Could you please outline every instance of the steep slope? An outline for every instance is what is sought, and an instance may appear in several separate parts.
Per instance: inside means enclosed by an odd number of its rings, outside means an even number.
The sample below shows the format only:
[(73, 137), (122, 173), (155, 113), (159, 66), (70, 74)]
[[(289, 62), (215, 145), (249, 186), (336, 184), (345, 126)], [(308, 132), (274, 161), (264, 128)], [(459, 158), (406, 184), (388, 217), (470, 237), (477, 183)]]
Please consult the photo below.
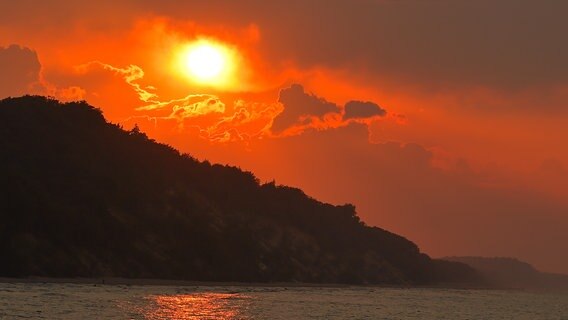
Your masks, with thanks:
[(270, 184), (260, 184), (253, 174), (232, 167), (200, 162), (165, 145), (157, 143), (138, 130), (127, 131), (106, 122), (100, 111), (84, 102), (62, 104), (55, 100), (36, 95), (0, 100), (0, 247), (3, 257), (0, 276), (110, 276), (229, 281), (283, 281), (420, 284), (441, 281), (469, 281), (475, 278), (474, 272), (463, 264), (432, 260), (420, 252), (416, 245), (404, 238), (379, 228), (367, 226), (360, 221), (352, 205), (335, 206), (312, 199), (298, 189)]

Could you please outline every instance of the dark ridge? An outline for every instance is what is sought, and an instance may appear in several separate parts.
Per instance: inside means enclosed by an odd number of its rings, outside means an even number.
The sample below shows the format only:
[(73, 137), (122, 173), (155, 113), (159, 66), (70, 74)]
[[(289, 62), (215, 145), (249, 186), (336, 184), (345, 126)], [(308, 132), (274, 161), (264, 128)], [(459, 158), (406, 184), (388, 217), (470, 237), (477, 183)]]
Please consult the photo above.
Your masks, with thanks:
[(84, 102), (62, 103), (40, 95), (0, 100), (0, 249), (2, 256), (0, 276), (95, 277), (159, 278), (182, 280), (280, 282), (420, 284), (475, 281), (476, 273), (464, 264), (432, 260), (407, 239), (382, 229), (365, 225), (356, 214), (355, 207), (349, 204), (337, 206), (319, 202), (298, 189), (271, 183), (261, 184), (253, 174), (234, 167), (201, 162), (168, 146), (150, 139), (138, 129), (126, 131), (119, 126), (106, 122), (101, 111)]

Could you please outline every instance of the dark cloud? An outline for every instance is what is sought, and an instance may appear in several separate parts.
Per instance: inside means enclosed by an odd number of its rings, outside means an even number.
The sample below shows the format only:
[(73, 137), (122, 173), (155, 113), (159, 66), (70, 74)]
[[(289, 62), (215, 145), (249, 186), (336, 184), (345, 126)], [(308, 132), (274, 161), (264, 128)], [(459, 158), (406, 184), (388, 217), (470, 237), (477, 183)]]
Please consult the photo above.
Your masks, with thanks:
[(13, 96), (18, 96), (29, 93), (34, 93), (34, 86), (39, 85), (41, 65), (38, 59), (36, 52), (30, 49), (16, 45), (12, 45), (8, 47), (0, 47), (0, 97)]
[(340, 109), (336, 104), (329, 102), (324, 99), (310, 93), (306, 93), (302, 85), (297, 84), (293, 84), (289, 88), (281, 89), (278, 102), (282, 104), (284, 108), (282, 112), (275, 117), (271, 129), (273, 133), (280, 133), (295, 125), (300, 125), (304, 126), (310, 124), (313, 117), (321, 119), (328, 113), (337, 113)]
[(73, 20), (93, 20), (93, 16), (104, 22), (112, 18), (111, 23), (95, 23), (97, 28), (119, 24), (129, 25), (129, 19), (143, 15), (167, 16), (184, 21), (193, 21), (198, 24), (240, 27), (253, 23), (258, 24), (262, 36), (261, 51), (271, 62), (294, 61), (301, 67), (325, 66), (332, 67), (364, 68), (365, 73), (375, 74), (395, 82), (411, 83), (444, 88), (448, 86), (474, 86), (485, 85), (500, 88), (515, 88), (520, 86), (562, 84), (568, 83), (568, 65), (564, 62), (568, 53), (568, 42), (563, 41), (568, 24), (565, 14), (568, 10), (568, 0), (486, 0), (470, 1), (438, 0), (434, 1), (414, 0), (395, 1), (305, 0), (272, 1), (256, 0), (230, 1), (226, 0), (190, 1), (163, 0), (120, 1), (102, 0), (93, 4), (64, 0), (44, 2), (23, 0), (6, 2), (0, 16), (7, 26), (38, 28), (35, 24), (52, 29), (58, 27), (63, 31), (73, 26)]
[(355, 119), (362, 119), (371, 118), (377, 116), (385, 116), (387, 112), (385, 110), (375, 103), (367, 101), (349, 101), (345, 106), (343, 118), (344, 120)]
[[(538, 0), (496, 0), (462, 1), (447, 0), (431, 1), (416, 0), (394, 1), (327, 1), (290, 1), (295, 4), (279, 10), (278, 19), (295, 21), (284, 28), (277, 26), (283, 21), (267, 21), (271, 39), (278, 39), (278, 43), (271, 43), (267, 49), (275, 56), (293, 57), (304, 66), (321, 65), (356, 68), (355, 62), (364, 61), (365, 71), (395, 81), (445, 88), (449, 86), (488, 86), (506, 89), (538, 85), (568, 84), (568, 65), (564, 61), (568, 53), (568, 42), (558, 41), (564, 37), (568, 24), (565, 14), (568, 10), (568, 2), (559, 0), (542, 1)], [(312, 18), (317, 11), (317, 19)]]
[(568, 0), (489, 0), (467, 1), (443, 0), (430, 1), (418, 0), (390, 1), (312, 0), (266, 1), (260, 0), (187, 2), (182, 5), (187, 10), (180, 10), (179, 1), (166, 0), (158, 2), (150, 1), (135, 2), (147, 10), (179, 18), (200, 21), (222, 21), (227, 24), (244, 25), (252, 21), (259, 25), (263, 38), (263, 51), (277, 61), (294, 60), (303, 67), (322, 66), (355, 68), (362, 65), (365, 71), (394, 81), (446, 88), (450, 86), (489, 86), (506, 89), (522, 87), (568, 83), (568, 65), (564, 62), (568, 53), (568, 42), (563, 41), (568, 24), (565, 14), (568, 10)]

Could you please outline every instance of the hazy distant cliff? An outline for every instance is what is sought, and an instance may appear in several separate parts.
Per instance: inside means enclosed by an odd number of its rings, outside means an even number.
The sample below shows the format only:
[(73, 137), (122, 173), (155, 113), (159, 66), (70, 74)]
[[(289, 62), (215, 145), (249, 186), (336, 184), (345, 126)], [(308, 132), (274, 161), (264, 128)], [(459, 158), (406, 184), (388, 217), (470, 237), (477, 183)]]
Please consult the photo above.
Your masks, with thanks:
[(127, 131), (106, 122), (100, 111), (83, 102), (65, 104), (43, 97), (28, 96), (0, 101), (0, 250), (4, 260), (0, 267), (0, 276), (110, 276), (166, 278), (198, 280), (343, 282), (348, 283), (403, 283), (414, 284), (475, 280), (475, 272), (464, 264), (433, 260), (421, 253), (415, 244), (400, 236), (362, 223), (351, 205), (333, 206), (308, 197), (299, 189), (271, 184), (260, 184), (253, 174), (236, 168), (200, 162), (165, 145), (154, 142), (137, 130)]
[(513, 258), (499, 257), (478, 257), (466, 256), (464, 257), (450, 257), (442, 258), (445, 260), (464, 263), (478, 271), (483, 278), (484, 283), (491, 286), (512, 288), (549, 289), (568, 289), (568, 275), (554, 274), (541, 272), (537, 270), (531, 265), (527, 263)]

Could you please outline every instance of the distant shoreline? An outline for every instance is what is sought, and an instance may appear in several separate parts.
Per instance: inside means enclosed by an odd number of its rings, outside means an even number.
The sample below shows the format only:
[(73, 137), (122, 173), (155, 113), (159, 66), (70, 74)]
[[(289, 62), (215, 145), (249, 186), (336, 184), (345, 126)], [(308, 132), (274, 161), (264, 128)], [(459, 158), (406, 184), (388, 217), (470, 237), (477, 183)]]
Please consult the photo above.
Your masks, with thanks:
[(18, 278), (0, 277), (0, 283), (50, 283), (73, 284), (116, 285), (157, 286), (186, 286), (215, 287), (219, 286), (228, 287), (234, 286), (235, 287), (325, 287), (338, 288), (358, 286), (390, 287), (397, 288), (406, 288), (414, 286), (389, 285), (365, 285), (349, 284), (327, 283), (280, 282), (234, 282), (179, 280), (158, 279), (140, 278), (136, 279), (132, 278), (105, 277), (97, 278), (63, 278), (41, 277), (32, 277)]
[(142, 278), (121, 278), (117, 277), (85, 278), (63, 278), (41, 277), (32, 277), (18, 278), (0, 277), (0, 283), (46, 283), (77, 284), (110, 285), (125, 285), (148, 286), (188, 286), (211, 287), (223, 286), (246, 287), (349, 287), (355, 285), (345, 284), (310, 283), (290, 282), (230, 282), (208, 281), (177, 280)]
[(458, 289), (469, 290), (473, 289), (478, 290), (519, 290), (514, 288), (505, 288), (489, 287), (466, 283), (458, 284), (412, 285), (378, 284), (352, 284), (330, 283), (279, 282), (229, 282), (207, 281), (176, 280), (160, 279), (151, 279), (145, 278), (137, 279), (112, 277), (104, 278), (63, 278), (41, 277), (32, 277), (18, 278), (0, 277), (0, 283), (16, 283), (37, 284), (41, 283), (60, 284), (78, 284), (101, 285), (151, 286), (168, 286), (191, 287), (276, 287), (281, 288), (288, 287), (297, 288), (306, 287), (315, 288), (319, 287), (324, 288), (346, 288), (353, 287), (411, 289)]

